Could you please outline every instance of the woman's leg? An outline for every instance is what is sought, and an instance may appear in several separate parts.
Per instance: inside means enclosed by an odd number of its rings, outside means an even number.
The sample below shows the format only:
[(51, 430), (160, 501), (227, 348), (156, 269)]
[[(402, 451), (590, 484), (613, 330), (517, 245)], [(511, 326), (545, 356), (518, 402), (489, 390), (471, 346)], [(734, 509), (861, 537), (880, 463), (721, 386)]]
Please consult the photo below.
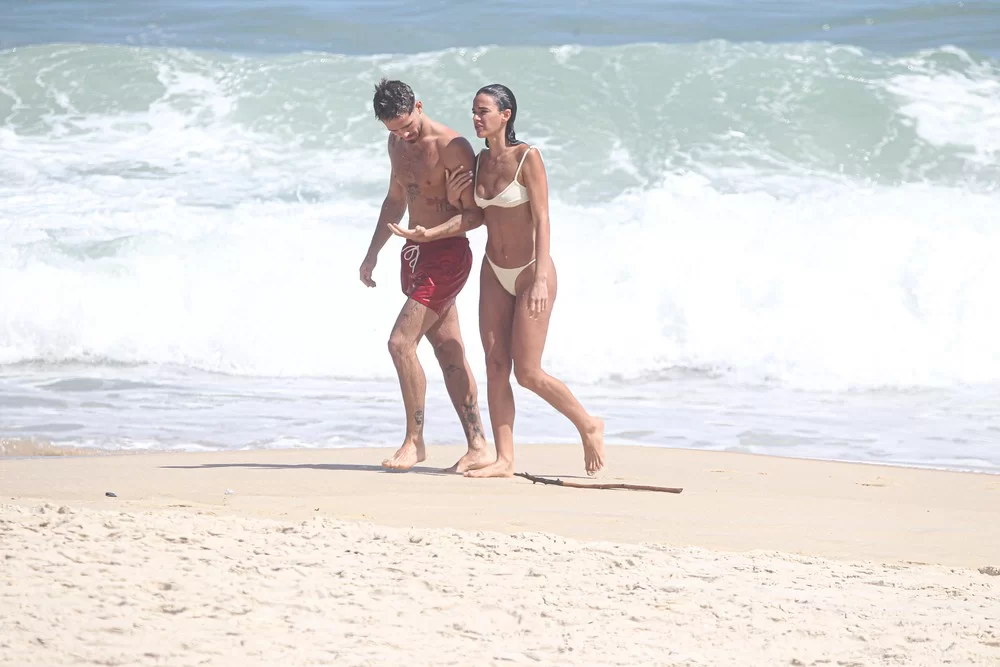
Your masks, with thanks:
[(485, 355), (489, 415), (497, 454), (495, 462), (484, 467), (466, 472), (467, 477), (508, 477), (513, 475), (513, 438), (512, 431), (515, 413), (515, 408), (510, 378), (512, 369), (511, 334), (515, 298), (501, 286), (492, 268), (484, 256), (480, 278), (480, 332)]
[(547, 280), (548, 292), (548, 308), (534, 317), (528, 307), (529, 295), (534, 279), (534, 265), (519, 275), (517, 287), (518, 294), (514, 311), (511, 345), (515, 376), (519, 384), (537, 394), (570, 420), (579, 431), (584, 449), (586, 470), (590, 475), (603, 468), (605, 455), (603, 438), (605, 425), (602, 420), (589, 414), (563, 382), (547, 374), (541, 367), (541, 360), (557, 290), (557, 279), (554, 268)]

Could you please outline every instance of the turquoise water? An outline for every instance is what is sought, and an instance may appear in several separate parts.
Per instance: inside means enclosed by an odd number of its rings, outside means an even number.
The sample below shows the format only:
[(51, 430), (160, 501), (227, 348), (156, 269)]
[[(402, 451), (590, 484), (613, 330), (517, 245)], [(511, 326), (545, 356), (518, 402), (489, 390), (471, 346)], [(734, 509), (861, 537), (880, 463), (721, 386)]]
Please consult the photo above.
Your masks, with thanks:
[[(412, 82), (430, 114), (474, 139), (468, 110), (472, 93), (485, 82), (506, 82), (519, 97), (518, 135), (541, 147), (549, 170), (554, 251), (561, 287), (544, 362), (607, 420), (611, 442), (994, 470), (1000, 466), (1000, 311), (994, 304), (1000, 277), (1000, 9), (996, 3), (552, 3), (437, 4), (278, 2), (12, 2), (0, 8), (0, 431), (0, 438), (112, 448), (324, 447), (397, 444), (403, 421), (385, 340), (400, 304), (392, 242), (375, 269), (380, 288), (366, 291), (356, 279), (388, 179), (384, 129), (370, 114), (371, 85), (383, 74)], [(519, 387), (517, 435), (522, 441), (573, 442), (573, 427)], [(428, 350), (420, 352), (430, 379), (426, 436), (431, 443), (460, 441), (461, 433)], [(458, 300), (472, 368), (485, 383), (476, 319), (478, 287), (473, 280)], [(477, 258), (485, 239), (472, 235)]]
[(446, 0), (421, 4), (401, 0), (361, 2), (289, 0), (254, 3), (187, 0), (144, 2), (121, 0), (8, 0), (0, 10), (0, 48), (60, 42), (110, 43), (258, 53), (287, 53), (315, 51), (354, 55), (435, 51), (451, 47), (498, 46), (546, 46), (568, 44), (607, 46), (640, 43), (693, 43), (718, 39), (734, 42), (826, 42), (852, 44), (869, 50), (900, 53), (949, 45), (994, 57), (1000, 53), (1000, 5), (995, 2), (834, 1), (826, 0), (661, 2), (656, 0), (621, 0), (615, 3), (592, 0), (545, 2), (514, 0), (480, 3)]

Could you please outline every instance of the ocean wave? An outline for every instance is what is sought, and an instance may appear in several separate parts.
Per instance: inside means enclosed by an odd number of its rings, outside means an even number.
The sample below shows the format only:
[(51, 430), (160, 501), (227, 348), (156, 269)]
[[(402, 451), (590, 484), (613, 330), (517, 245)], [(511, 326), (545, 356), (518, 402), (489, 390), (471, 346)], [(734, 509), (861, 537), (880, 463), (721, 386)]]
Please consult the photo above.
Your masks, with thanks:
[[(1000, 74), (995, 63), (949, 47), (894, 58), (831, 44), (739, 44), (717, 41), (690, 45), (647, 44), (613, 47), (451, 49), (408, 56), (341, 56), (317, 53), (251, 57), (152, 48), (70, 45), (29, 47), (0, 53), (0, 223), (7, 242), (0, 250), (0, 364), (73, 361), (179, 365), (238, 375), (393, 377), (384, 341), (400, 304), (396, 245), (389, 243), (376, 272), (377, 290), (365, 290), (356, 277), (388, 180), (384, 130), (370, 112), (371, 84), (382, 74), (411, 80), (434, 117), (467, 131), (469, 95), (488, 80), (507, 81), (519, 95), (518, 133), (541, 148), (550, 174), (554, 254), (561, 282), (545, 362), (566, 378), (594, 382), (655, 376), (676, 369), (701, 369), (737, 381), (809, 387), (936, 386), (1000, 381), (1000, 321), (993, 306), (1000, 248), (996, 118), (1000, 118)], [(476, 341), (476, 277), (458, 301), (471, 360), (482, 369)], [(477, 256), (484, 242), (480, 231), (472, 236)]]

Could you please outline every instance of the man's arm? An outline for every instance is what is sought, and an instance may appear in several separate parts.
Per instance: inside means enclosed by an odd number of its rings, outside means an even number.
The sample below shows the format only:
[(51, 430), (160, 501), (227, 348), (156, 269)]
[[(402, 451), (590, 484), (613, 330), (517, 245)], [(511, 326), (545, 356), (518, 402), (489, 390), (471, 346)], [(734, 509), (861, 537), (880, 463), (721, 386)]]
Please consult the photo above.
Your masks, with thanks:
[[(425, 234), (426, 240), (432, 240), (461, 234), (481, 226), (484, 221), (483, 211), (475, 204), (473, 188), (467, 187), (461, 192), (458, 206), (459, 212), (440, 225), (427, 230)], [(457, 173), (470, 170), (475, 163), (475, 155), (470, 143), (464, 137), (458, 137), (449, 141), (442, 153), (442, 161), (446, 170), (446, 174), (453, 176)]]
[[(476, 160), (474, 151), (470, 143), (463, 137), (458, 137), (450, 142), (444, 156), (445, 167), (452, 176), (461, 171), (469, 171), (473, 169)], [(477, 228), (484, 223), (484, 213), (475, 203), (473, 187), (467, 187), (461, 192), (459, 204), (460, 213), (444, 224), (456, 224), (452, 221), (458, 218), (458, 225), (462, 232)]]
[[(461, 192), (458, 206), (459, 212), (441, 224), (428, 229), (420, 226), (410, 229), (403, 229), (395, 224), (389, 224), (390, 232), (412, 241), (426, 242), (459, 235), (481, 226), (484, 221), (483, 211), (475, 204), (473, 188), (465, 187)], [(445, 169), (446, 179), (455, 178), (457, 174), (469, 171), (475, 163), (475, 156), (471, 146), (466, 139), (459, 137), (449, 141), (441, 150), (441, 159)]]
[(407, 210), (407, 204), (404, 189), (397, 179), (393, 170), (390, 179), (389, 189), (383, 202), (377, 224), (367, 252), (366, 257), (375, 258), (393, 233), (387, 227), (391, 224), (398, 224)]
[(377, 286), (371, 277), (377, 262), (377, 255), (394, 232), (388, 227), (397, 225), (406, 211), (407, 205), (404, 189), (399, 182), (393, 169), (390, 175), (390, 182), (387, 194), (383, 202), (377, 224), (370, 243), (368, 250), (359, 270), (360, 280), (369, 287)]

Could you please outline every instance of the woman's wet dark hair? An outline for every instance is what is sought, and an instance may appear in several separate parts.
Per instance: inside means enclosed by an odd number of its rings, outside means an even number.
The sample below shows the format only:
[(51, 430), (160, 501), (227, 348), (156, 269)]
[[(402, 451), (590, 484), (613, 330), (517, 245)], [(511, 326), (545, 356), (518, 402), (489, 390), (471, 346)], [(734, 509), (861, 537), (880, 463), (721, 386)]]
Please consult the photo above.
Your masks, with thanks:
[[(480, 88), (475, 95), (486, 94), (492, 97), (501, 112), (508, 109), (511, 109), (511, 115), (507, 122), (505, 136), (506, 140), (509, 145), (515, 145), (523, 142), (516, 139), (514, 123), (516, 118), (517, 110), (517, 104), (516, 99), (512, 91), (507, 87), (501, 84), (491, 84)], [(485, 145), (489, 146), (488, 139)]]

